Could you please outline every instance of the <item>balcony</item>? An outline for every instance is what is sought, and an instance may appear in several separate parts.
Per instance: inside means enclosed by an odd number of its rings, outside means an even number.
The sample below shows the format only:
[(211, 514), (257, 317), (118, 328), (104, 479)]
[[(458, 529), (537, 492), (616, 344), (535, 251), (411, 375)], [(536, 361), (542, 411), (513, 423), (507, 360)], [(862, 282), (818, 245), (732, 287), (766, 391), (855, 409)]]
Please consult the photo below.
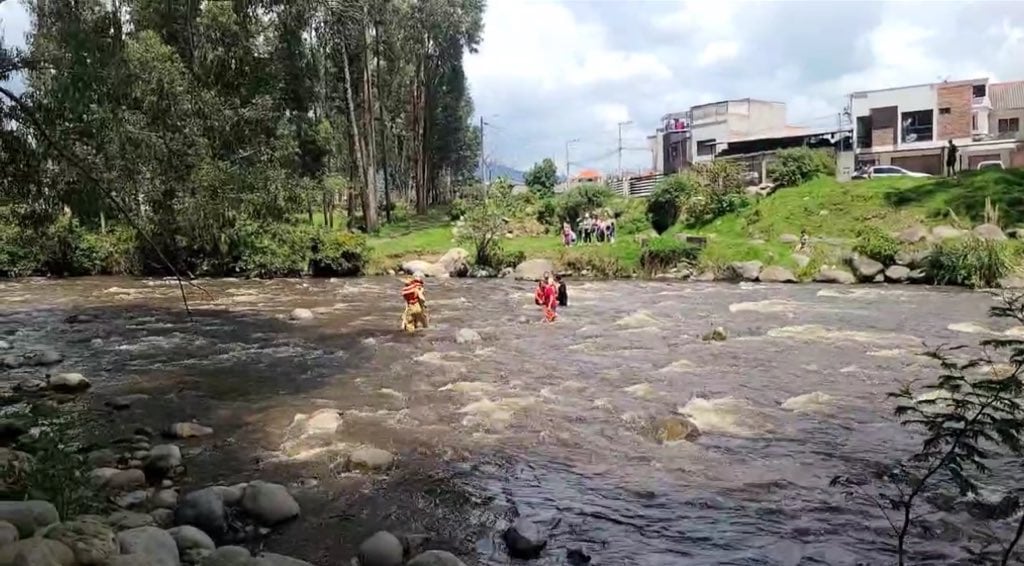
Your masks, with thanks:
[(972, 109), (979, 109), (983, 108), (987, 109), (991, 109), (992, 105), (990, 100), (988, 96), (983, 96), (979, 97), (972, 97)]

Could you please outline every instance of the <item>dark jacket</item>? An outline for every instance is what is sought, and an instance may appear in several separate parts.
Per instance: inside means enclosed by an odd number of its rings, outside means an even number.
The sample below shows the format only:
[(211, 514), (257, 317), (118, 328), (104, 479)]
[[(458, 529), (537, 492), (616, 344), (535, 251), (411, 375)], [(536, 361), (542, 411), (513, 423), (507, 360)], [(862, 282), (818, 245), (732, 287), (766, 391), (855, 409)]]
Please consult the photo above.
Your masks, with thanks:
[(558, 282), (557, 297), (558, 305), (562, 307), (568, 306), (566, 305), (568, 300), (567, 295), (567, 291), (566, 286), (564, 282)]

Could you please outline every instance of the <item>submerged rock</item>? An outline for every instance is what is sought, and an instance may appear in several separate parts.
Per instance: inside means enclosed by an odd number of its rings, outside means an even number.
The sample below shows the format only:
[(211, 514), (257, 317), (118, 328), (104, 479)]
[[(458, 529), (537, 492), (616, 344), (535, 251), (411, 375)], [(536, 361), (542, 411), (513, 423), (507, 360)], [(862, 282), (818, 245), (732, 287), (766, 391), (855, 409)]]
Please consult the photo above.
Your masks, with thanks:
[(359, 548), (359, 556), (360, 566), (401, 566), (404, 559), (404, 548), (402, 542), (394, 535), (386, 531), (379, 531), (362, 543)]
[(466, 566), (463, 562), (455, 556), (447, 551), (435, 550), (429, 550), (412, 558), (407, 564), (407, 566)]
[(682, 440), (691, 441), (695, 441), (700, 437), (701, 433), (697, 425), (685, 417), (677, 416), (659, 418), (648, 424), (643, 430), (644, 435), (654, 441), (659, 443), (674, 442)]
[(457, 331), (456, 336), (456, 342), (459, 344), (474, 343), (479, 342), (483, 339), (478, 332), (474, 330), (466, 328), (464, 328)]
[(48, 366), (57, 364), (63, 361), (63, 356), (58, 352), (54, 350), (42, 350), (29, 352), (23, 355), (21, 365), (30, 366)]
[(241, 503), (242, 508), (259, 523), (269, 527), (296, 517), (301, 513), (299, 505), (284, 486), (277, 484), (258, 481), (254, 481), (246, 487)]
[(105, 404), (111, 408), (117, 410), (124, 410), (130, 408), (133, 404), (150, 399), (149, 395), (141, 394), (130, 394), (113, 398), (106, 401)]
[(547, 534), (542, 531), (539, 526), (526, 518), (520, 517), (515, 523), (506, 530), (503, 537), (509, 553), (513, 558), (530, 559), (538, 557), (547, 544)]
[(348, 469), (355, 471), (375, 472), (388, 470), (393, 466), (395, 458), (393, 454), (385, 450), (372, 447), (368, 447), (355, 450), (349, 455), (348, 462)]
[(718, 342), (727, 340), (728, 336), (726, 330), (722, 327), (716, 327), (702, 336), (701, 339), (706, 342), (714, 341), (718, 341)]

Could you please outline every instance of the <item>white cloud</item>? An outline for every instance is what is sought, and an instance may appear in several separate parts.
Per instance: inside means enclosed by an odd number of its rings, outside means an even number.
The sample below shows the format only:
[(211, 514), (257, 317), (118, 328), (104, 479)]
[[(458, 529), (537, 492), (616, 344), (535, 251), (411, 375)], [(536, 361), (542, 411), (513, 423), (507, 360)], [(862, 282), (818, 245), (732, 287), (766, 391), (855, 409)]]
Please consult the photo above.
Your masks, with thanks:
[(739, 55), (740, 50), (740, 46), (738, 42), (729, 40), (717, 40), (709, 43), (702, 49), (696, 60), (698, 67), (705, 67), (734, 59)]

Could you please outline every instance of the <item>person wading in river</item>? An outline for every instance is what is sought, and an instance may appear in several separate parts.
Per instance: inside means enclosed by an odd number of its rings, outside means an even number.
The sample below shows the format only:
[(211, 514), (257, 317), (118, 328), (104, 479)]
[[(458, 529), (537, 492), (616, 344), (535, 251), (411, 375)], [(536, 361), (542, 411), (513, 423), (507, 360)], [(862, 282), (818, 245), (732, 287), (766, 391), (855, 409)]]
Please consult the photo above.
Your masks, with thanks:
[(556, 312), (558, 304), (557, 300), (558, 296), (558, 289), (551, 274), (546, 272), (543, 278), (540, 282), (538, 288), (537, 295), (535, 295), (535, 303), (539, 297), (539, 305), (542, 307), (546, 322), (553, 322), (558, 317)]
[(405, 309), (402, 316), (402, 328), (411, 333), (418, 328), (426, 328), (428, 324), (425, 303), (423, 274), (417, 273), (409, 280), (408, 280), (402, 290), (402, 296), (405, 301)]

